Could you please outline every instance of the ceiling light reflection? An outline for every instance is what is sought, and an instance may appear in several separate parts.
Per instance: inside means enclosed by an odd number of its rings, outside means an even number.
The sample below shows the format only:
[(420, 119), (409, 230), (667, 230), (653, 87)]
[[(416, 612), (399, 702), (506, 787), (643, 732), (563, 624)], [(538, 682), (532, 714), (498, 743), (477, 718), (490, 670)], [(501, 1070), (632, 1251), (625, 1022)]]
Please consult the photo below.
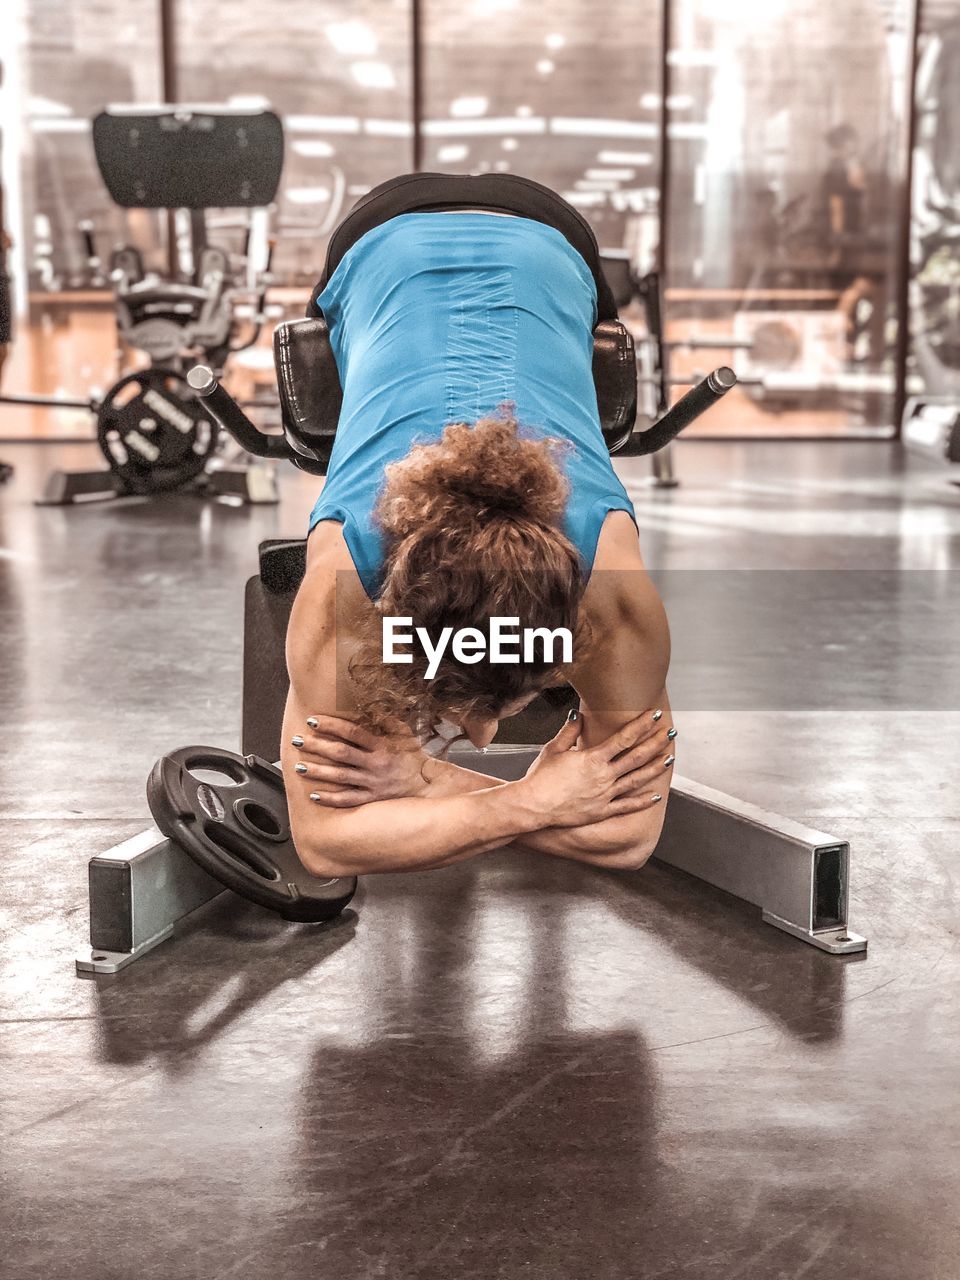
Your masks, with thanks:
[(367, 23), (357, 20), (349, 20), (327, 24), (325, 31), (328, 39), (336, 51), (344, 56), (357, 57), (371, 57), (377, 52), (378, 44), (377, 37), (373, 29)]
[(350, 64), (350, 70), (352, 75), (357, 84), (364, 88), (375, 89), (391, 89), (396, 87), (396, 79), (392, 68), (388, 63), (380, 61), (360, 61)]
[(514, 117), (498, 118), (487, 117), (480, 119), (447, 119), (427, 120), (423, 122), (422, 131), (425, 136), (461, 136), (531, 134), (541, 134), (545, 132), (547, 122), (541, 117), (533, 117), (520, 120)]
[(596, 168), (586, 170), (585, 177), (591, 180), (607, 180), (619, 182), (630, 181), (635, 177), (635, 168)]
[(360, 122), (359, 117), (306, 115), (293, 114), (285, 116), (283, 122), (286, 130), (290, 132), (342, 133), (360, 133)]
[(569, 117), (554, 117), (550, 122), (550, 132), (557, 135), (653, 138), (657, 136), (657, 126), (652, 123), (612, 119)]
[(562, 197), (571, 205), (583, 207), (593, 207), (607, 203), (607, 195), (603, 192), (574, 190), (562, 192)]
[(601, 150), (598, 154), (597, 159), (601, 164), (639, 166), (650, 165), (653, 161), (653, 153), (641, 152), (631, 152), (611, 150)]
[(410, 138), (413, 133), (413, 126), (411, 121), (402, 119), (398, 120), (382, 119), (369, 119), (364, 121), (364, 132), (371, 136)]
[(290, 202), (296, 204), (312, 204), (328, 202), (331, 194), (330, 189), (322, 186), (316, 187), (295, 187), (287, 188), (285, 194)]
[(451, 116), (459, 118), (468, 117), (475, 117), (484, 115), (490, 102), (486, 96), (476, 95), (464, 95), (455, 99), (450, 103), (449, 112)]
[(316, 158), (328, 158), (335, 154), (334, 148), (325, 141), (313, 139), (298, 139), (293, 141), (291, 145), (294, 153), (305, 157)]

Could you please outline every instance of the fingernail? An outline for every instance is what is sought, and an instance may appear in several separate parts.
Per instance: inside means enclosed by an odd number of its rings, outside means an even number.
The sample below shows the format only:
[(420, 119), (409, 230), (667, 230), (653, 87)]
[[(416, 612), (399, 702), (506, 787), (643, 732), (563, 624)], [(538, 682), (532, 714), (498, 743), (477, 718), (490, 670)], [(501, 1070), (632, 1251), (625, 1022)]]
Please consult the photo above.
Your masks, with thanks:
[(669, 767), (674, 762), (675, 758), (673, 755), (670, 755), (664, 759), (664, 768)]
[(652, 720), (659, 721), (662, 716), (662, 709), (657, 709), (653, 714)]
[(319, 802), (321, 798), (319, 793), (310, 793), (310, 800), (315, 802)]
[(304, 744), (304, 740), (301, 736), (297, 735), (291, 739), (291, 744), (298, 748), (302, 747)]
[(668, 740), (672, 740), (676, 738), (678, 730), (673, 726), (671, 729), (669, 729), (667, 734)]
[(662, 795), (658, 793), (653, 796), (653, 802), (658, 802), (662, 801)]
[(567, 718), (567, 723), (572, 723), (576, 722), (579, 718), (579, 713), (578, 709), (574, 708), (569, 711)]
[(295, 766), (295, 771), (299, 774), (305, 774), (307, 771), (307, 767), (305, 763), (299, 762)]
[(318, 720), (313, 716), (307, 718), (306, 722), (309, 728), (316, 729), (318, 726)]

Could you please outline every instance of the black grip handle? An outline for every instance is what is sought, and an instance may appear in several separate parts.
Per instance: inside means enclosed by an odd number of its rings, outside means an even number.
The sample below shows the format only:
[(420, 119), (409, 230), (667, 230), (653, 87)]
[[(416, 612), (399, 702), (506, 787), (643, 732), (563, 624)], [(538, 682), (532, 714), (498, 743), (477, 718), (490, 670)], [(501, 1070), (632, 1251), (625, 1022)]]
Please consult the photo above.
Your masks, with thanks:
[(638, 285), (638, 294), (643, 304), (648, 332), (655, 340), (660, 340), (662, 333), (662, 323), (660, 289), (659, 274), (655, 271), (651, 271), (641, 278)]
[(672, 440), (686, 427), (723, 397), (738, 381), (732, 369), (724, 366), (717, 369), (690, 390), (648, 429), (634, 433), (622, 448), (616, 451), (617, 456), (643, 456), (657, 452)]
[(85, 255), (88, 261), (93, 261), (98, 257), (93, 234), (93, 224), (88, 221), (82, 221), (78, 227), (83, 245)]
[(187, 374), (187, 383), (195, 393), (203, 399), (205, 407), (217, 423), (225, 430), (249, 453), (255, 456), (291, 459), (292, 451), (285, 438), (260, 431), (246, 415), (206, 366), (196, 365)]

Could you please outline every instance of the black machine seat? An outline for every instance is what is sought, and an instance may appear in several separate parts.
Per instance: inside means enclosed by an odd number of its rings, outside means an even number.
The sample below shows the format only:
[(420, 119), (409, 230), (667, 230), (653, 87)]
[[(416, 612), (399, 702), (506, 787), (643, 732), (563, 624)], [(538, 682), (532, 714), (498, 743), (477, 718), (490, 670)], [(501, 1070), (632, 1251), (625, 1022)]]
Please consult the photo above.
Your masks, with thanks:
[(154, 283), (147, 285), (137, 285), (118, 296), (118, 300), (124, 304), (135, 318), (160, 315), (175, 317), (199, 316), (208, 298), (207, 292), (200, 287), (177, 283)]

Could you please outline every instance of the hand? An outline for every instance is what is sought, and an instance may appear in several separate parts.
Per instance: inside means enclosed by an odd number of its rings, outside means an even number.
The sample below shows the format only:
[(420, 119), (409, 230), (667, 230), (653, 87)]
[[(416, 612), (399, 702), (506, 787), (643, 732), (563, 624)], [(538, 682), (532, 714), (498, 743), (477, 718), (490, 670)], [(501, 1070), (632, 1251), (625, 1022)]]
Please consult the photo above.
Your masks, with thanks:
[(583, 719), (568, 720), (551, 742), (547, 743), (526, 774), (527, 792), (552, 826), (567, 827), (587, 826), (610, 818), (638, 812), (661, 802), (662, 795), (655, 785), (674, 761), (672, 744), (677, 732), (663, 722), (660, 713), (647, 711), (595, 747), (582, 749), (578, 746)]
[(13, 246), (13, 241), (6, 229), (0, 229), (0, 252), (4, 252), (10, 250)]
[(349, 720), (319, 714), (309, 718), (303, 733), (291, 739), (300, 756), (294, 769), (311, 787), (310, 797), (315, 803), (336, 807), (354, 807), (375, 801), (425, 794), (428, 784), (421, 771), (426, 758), (414, 736), (386, 738), (374, 734)]

